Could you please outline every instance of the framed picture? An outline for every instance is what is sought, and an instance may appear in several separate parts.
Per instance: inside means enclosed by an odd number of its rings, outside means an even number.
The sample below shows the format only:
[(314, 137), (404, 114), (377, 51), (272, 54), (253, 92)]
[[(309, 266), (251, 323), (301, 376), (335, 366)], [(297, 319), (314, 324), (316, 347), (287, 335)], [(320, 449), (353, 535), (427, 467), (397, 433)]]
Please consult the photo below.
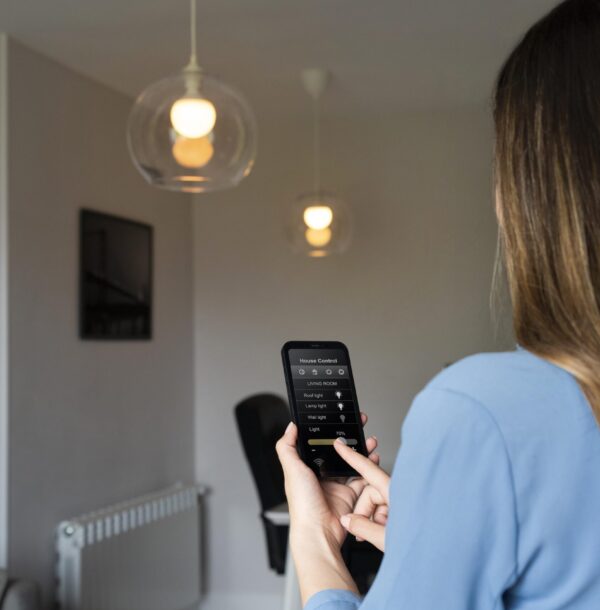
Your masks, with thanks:
[(80, 215), (80, 335), (81, 339), (116, 340), (149, 340), (152, 333), (153, 227), (146, 224), (90, 210), (82, 209)]

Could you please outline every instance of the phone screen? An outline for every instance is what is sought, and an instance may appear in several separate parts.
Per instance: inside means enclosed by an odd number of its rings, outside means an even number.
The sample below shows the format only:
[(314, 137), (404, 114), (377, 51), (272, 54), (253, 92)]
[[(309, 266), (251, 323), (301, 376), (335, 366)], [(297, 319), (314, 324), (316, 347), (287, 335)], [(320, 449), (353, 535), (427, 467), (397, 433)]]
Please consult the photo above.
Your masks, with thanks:
[(299, 429), (298, 449), (302, 458), (315, 472), (325, 477), (350, 476), (356, 474), (338, 455), (333, 446), (335, 439), (342, 437), (351, 448), (366, 456), (366, 450), (360, 414), (348, 352), (344, 344), (336, 342), (288, 342), (282, 350), (290, 403), (294, 419)]

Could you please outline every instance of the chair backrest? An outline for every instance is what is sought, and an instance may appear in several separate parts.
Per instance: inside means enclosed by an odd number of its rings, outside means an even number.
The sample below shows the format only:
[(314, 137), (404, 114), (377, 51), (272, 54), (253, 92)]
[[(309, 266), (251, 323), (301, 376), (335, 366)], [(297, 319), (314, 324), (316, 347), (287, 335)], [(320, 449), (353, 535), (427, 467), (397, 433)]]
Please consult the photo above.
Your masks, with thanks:
[(279, 396), (273, 394), (265, 393), (251, 396), (240, 402), (235, 408), (235, 415), (241, 440), (254, 480), (258, 493), (262, 510), (267, 510), (285, 501), (285, 494), (283, 476), (280, 464), (275, 451), (275, 443), (283, 433), (290, 420), (290, 412), (286, 401)]

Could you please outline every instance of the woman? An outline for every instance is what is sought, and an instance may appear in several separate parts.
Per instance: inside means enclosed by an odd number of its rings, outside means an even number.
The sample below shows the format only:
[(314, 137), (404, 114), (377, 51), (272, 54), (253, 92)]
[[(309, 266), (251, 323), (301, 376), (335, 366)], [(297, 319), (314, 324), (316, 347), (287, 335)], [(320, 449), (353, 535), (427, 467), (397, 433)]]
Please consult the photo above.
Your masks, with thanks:
[[(442, 372), (416, 397), (403, 428), (403, 441), (391, 481), (378, 467), (376, 454), (366, 459), (337, 441), (335, 450), (364, 476), (345, 485), (329, 482), (322, 486), (295, 453), (296, 427), (291, 423), (277, 448), (284, 469), (291, 516), (290, 538), (304, 602), (309, 610), (429, 610), (556, 609), (587, 610), (600, 608), (600, 393), (600, 0), (567, 0), (532, 27), (504, 64), (495, 90), (495, 144), (496, 205), (513, 307), (515, 335), (520, 346), (515, 352), (472, 356)], [(339, 553), (347, 531), (385, 550), (384, 561), (369, 593), (362, 602)], [(377, 441), (371, 437), (367, 446), (373, 452)]]

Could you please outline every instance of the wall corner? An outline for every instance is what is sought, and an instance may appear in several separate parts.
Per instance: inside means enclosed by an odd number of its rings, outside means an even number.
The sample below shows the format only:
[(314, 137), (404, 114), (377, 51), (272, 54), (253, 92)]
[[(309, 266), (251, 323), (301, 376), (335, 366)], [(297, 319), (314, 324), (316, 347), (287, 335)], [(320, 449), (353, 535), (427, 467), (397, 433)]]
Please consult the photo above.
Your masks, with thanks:
[(8, 456), (9, 394), (9, 338), (8, 309), (9, 298), (8, 293), (8, 239), (9, 235), (8, 224), (9, 219), (8, 200), (8, 149), (9, 145), (8, 126), (8, 55), (9, 49), (8, 36), (0, 31), (0, 569), (6, 568), (8, 561)]

